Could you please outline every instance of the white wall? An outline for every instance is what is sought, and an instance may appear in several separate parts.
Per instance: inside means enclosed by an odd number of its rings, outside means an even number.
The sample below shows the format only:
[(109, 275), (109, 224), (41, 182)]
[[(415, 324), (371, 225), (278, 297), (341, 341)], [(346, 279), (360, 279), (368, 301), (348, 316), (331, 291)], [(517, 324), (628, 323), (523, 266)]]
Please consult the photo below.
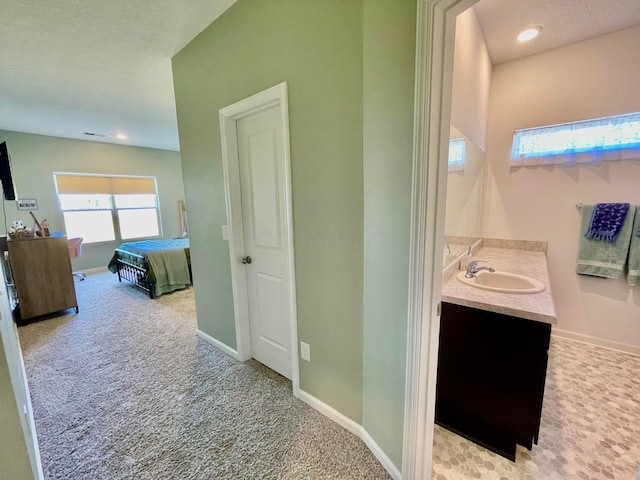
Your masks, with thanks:
[(0, 329), (0, 475), (0, 479), (25, 479), (42, 478), (42, 468), (36, 435), (28, 384), (18, 336), (8, 299), (8, 294), (5, 281), (4, 265), (0, 265)]
[(486, 150), (487, 125), (492, 65), (486, 45), (474, 8), (470, 8), (457, 17), (454, 56), (454, 75), (453, 80), (451, 122), (462, 134), (474, 143), (482, 150)]
[(448, 173), (445, 224), (445, 235), (476, 237), (480, 236), (484, 192), (486, 155), (477, 145), (461, 134), (456, 128), (452, 126), (450, 139), (464, 138), (466, 151), (465, 166), (463, 171), (453, 171)]
[(452, 138), (459, 138), (463, 135), (467, 140), (466, 146), (467, 156), (464, 172), (448, 172), (445, 224), (445, 235), (480, 236), (484, 192), (485, 158), (488, 112), (492, 67), (487, 48), (474, 9), (471, 8), (459, 15), (456, 22), (452, 100)]
[(600, 279), (575, 275), (580, 215), (575, 203), (626, 202), (640, 204), (640, 161), (609, 162), (596, 167), (538, 167), (509, 171), (509, 158), (513, 132), (517, 129), (640, 111), (640, 26), (493, 67), (487, 151), (490, 172), (488, 176), (483, 235), (490, 237), (549, 241), (548, 259), (552, 287), (559, 323), (554, 330), (580, 339), (640, 353), (640, 288), (627, 287), (625, 280)]
[(0, 400), (2, 404), (0, 411), (0, 421), (2, 425), (0, 429), (0, 464), (0, 478), (12, 478), (33, 479), (34, 475), (31, 466), (22, 426), (20, 413), (14, 394), (14, 389), (11, 381), (9, 367), (2, 342), (0, 340)]

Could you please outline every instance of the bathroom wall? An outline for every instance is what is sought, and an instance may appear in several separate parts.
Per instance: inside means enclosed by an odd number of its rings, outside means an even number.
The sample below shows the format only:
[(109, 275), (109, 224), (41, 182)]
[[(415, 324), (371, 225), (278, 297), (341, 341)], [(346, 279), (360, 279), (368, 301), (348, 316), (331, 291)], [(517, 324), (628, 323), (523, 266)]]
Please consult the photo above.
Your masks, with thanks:
[(575, 269), (579, 232), (580, 212), (575, 208), (575, 203), (626, 202), (640, 204), (640, 161), (607, 162), (597, 166), (549, 167), (522, 168), (510, 172), (509, 158), (513, 132), (517, 129), (639, 111), (640, 59), (640, 25), (614, 33), (493, 67), (487, 149), (489, 168), (483, 230), (484, 236), (513, 239), (544, 240), (549, 242), (548, 258), (553, 294), (559, 322), (554, 333), (586, 341), (640, 353), (640, 288), (627, 286), (624, 279), (615, 280), (575, 275)]
[(448, 173), (445, 224), (445, 235), (454, 236), (479, 237), (481, 231), (485, 176), (485, 153), (477, 145), (467, 138), (452, 125), (450, 139), (464, 138), (465, 142), (465, 165), (463, 171), (452, 171)]
[(487, 125), (492, 66), (488, 51), (485, 42), (474, 8), (470, 8), (457, 17), (454, 56), (454, 76), (453, 80), (451, 122), (463, 135), (474, 143), (482, 150), (486, 150)]
[(452, 99), (452, 138), (466, 137), (467, 158), (464, 171), (448, 172), (445, 223), (445, 235), (480, 236), (483, 205), (485, 166), (484, 153), (486, 149), (486, 139), (492, 66), (485, 42), (474, 9), (470, 8), (457, 17), (456, 26)]

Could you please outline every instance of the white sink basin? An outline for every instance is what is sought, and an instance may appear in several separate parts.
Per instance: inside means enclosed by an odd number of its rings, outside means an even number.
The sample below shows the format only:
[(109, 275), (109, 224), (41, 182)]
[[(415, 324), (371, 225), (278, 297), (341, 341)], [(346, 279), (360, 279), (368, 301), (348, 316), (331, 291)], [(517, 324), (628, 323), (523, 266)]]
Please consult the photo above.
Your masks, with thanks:
[(525, 276), (513, 273), (496, 271), (492, 273), (488, 271), (484, 270), (479, 272), (472, 278), (465, 278), (465, 271), (462, 271), (457, 274), (457, 279), (463, 283), (478, 288), (497, 292), (526, 294), (537, 293), (544, 291), (546, 287), (543, 283), (535, 279)]

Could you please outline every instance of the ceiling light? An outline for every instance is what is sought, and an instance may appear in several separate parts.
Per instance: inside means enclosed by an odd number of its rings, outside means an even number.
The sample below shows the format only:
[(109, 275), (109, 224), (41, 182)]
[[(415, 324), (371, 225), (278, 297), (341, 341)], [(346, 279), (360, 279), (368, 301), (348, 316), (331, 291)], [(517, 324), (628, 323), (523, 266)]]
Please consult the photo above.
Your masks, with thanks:
[(517, 39), (520, 42), (526, 42), (531, 40), (537, 37), (542, 30), (542, 26), (534, 26), (526, 29), (522, 31), (518, 34)]
[(123, 133), (119, 133), (115, 136), (119, 139), (121, 140), (125, 140), (129, 137), (125, 134)]

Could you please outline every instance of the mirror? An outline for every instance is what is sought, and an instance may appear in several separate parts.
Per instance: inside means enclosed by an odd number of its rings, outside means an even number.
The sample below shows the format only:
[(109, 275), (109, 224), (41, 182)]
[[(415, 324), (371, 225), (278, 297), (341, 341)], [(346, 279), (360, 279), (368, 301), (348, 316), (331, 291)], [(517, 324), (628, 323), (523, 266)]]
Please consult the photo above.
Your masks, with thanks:
[(451, 237), (445, 236), (445, 241), (443, 255), (443, 267), (447, 266), (461, 256), (467, 249), (469, 245), (464, 245), (464, 242), (462, 238), (453, 236)]
[(464, 166), (455, 170), (450, 167), (448, 174), (445, 216), (445, 246), (443, 254), (443, 266), (449, 264), (457, 258), (480, 237), (484, 192), (484, 184), (486, 163), (485, 159), (486, 155), (483, 150), (467, 138), (452, 125), (450, 131), (451, 149), (457, 140), (464, 142)]

